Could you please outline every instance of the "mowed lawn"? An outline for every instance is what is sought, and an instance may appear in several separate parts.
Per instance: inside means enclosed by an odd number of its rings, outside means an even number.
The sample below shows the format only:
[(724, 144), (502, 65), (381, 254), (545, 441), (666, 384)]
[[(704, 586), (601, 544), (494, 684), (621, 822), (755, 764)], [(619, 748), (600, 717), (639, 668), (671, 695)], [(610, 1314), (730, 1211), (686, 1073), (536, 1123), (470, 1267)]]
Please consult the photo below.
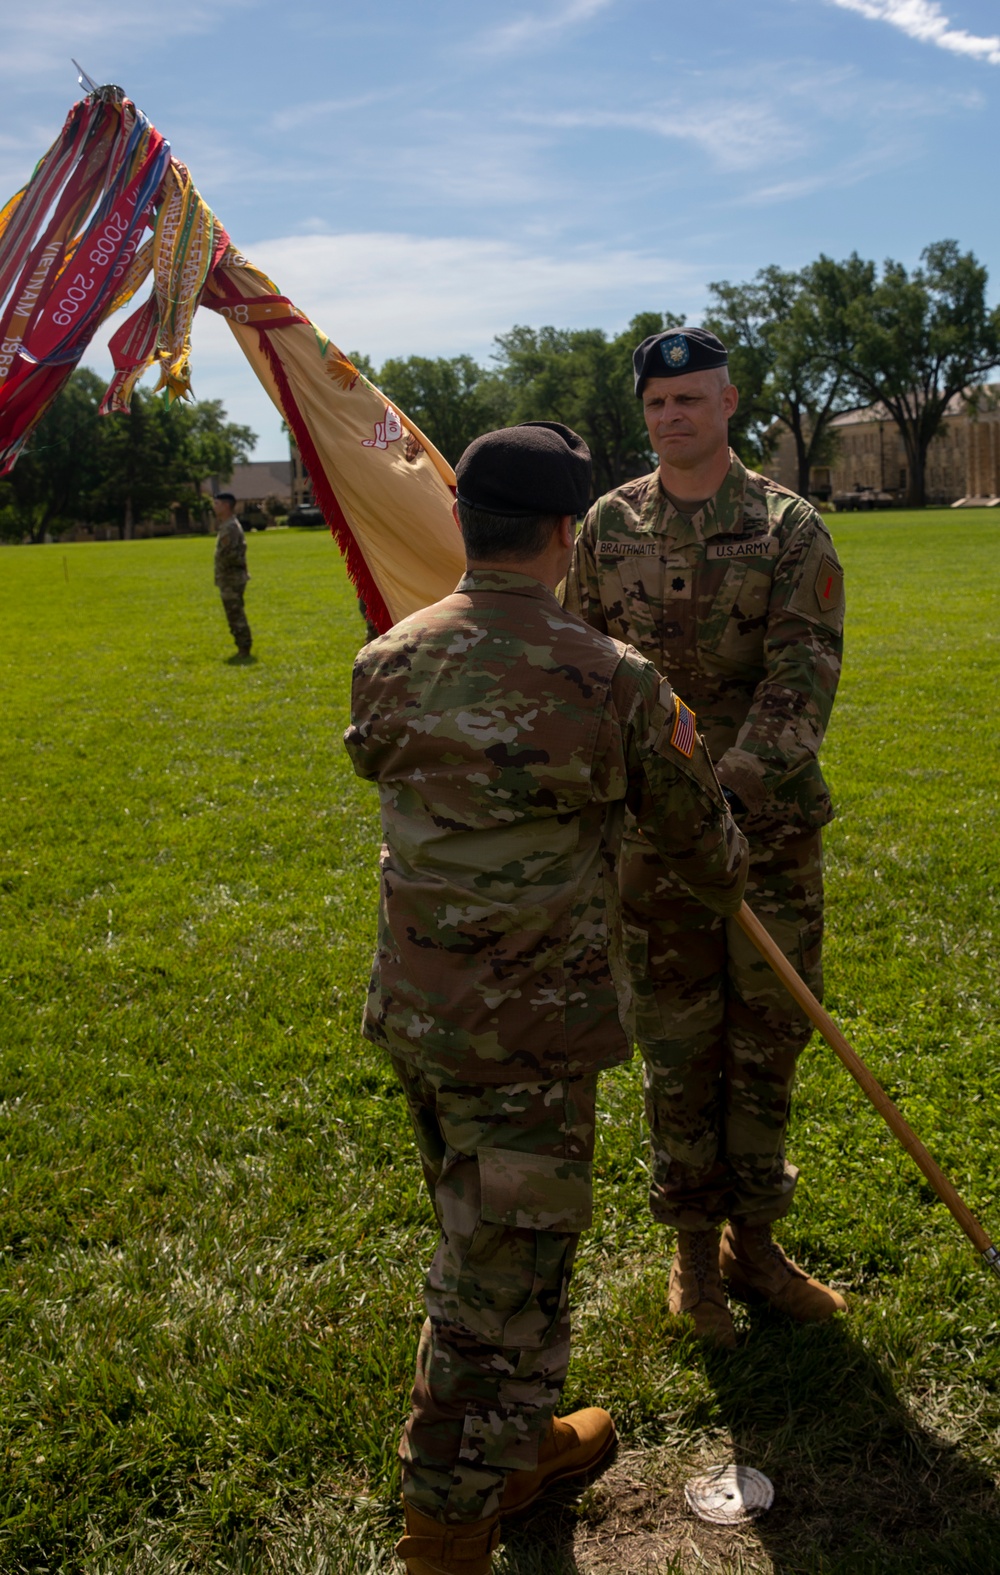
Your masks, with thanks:
[[(384, 1064), (357, 1032), (374, 933), (378, 836), (374, 794), (354, 779), (343, 751), (351, 659), (364, 630), (336, 551), (325, 532), (253, 535), (248, 606), (258, 660), (233, 666), (206, 538), (0, 550), (0, 1160), (0, 1571), (291, 1571), (357, 1575), (390, 1569), (399, 1522), (396, 1450), (419, 1326), (421, 1277), (435, 1234), (399, 1097)], [(664, 1311), (670, 1242), (647, 1221), (639, 1065), (604, 1077), (595, 1225), (580, 1254), (568, 1404), (608, 1404), (623, 1435), (619, 1463), (600, 1484), (516, 1529), (496, 1562), (503, 1575), (558, 1575), (558, 1571), (955, 1572), (1000, 1571), (1000, 1288), (834, 1058), (816, 1039), (803, 1059), (789, 1144), (803, 1177), (782, 1242), (850, 1294), (851, 1316), (825, 1328), (794, 1328), (764, 1312), (738, 1315), (744, 1338), (734, 1355), (704, 1353)], [(828, 834), (828, 1006), (981, 1218), (1000, 1235), (1000, 1039), (998, 745), (1000, 515), (943, 511), (832, 519), (849, 589), (848, 661), (824, 759), (840, 816)], [(734, 1458), (766, 1471), (777, 1489), (773, 1511), (745, 1532), (704, 1527), (684, 1512), (681, 1483), (702, 1466)]]

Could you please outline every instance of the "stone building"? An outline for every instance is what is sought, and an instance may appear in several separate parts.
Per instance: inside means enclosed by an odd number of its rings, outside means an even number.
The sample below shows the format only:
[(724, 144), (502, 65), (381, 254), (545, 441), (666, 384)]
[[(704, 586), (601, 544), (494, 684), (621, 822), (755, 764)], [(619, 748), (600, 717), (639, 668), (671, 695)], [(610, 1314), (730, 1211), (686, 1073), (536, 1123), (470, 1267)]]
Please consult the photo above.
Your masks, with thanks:
[[(926, 471), (927, 503), (939, 505), (1000, 504), (1000, 385), (987, 385), (974, 405), (959, 395), (951, 401), (941, 427), (928, 449)], [(900, 504), (905, 500), (909, 480), (907, 456), (899, 429), (883, 405), (873, 405), (840, 413), (830, 424), (835, 444), (829, 465), (813, 467), (810, 473), (810, 497), (825, 503), (834, 495), (867, 487), (888, 494)], [(796, 491), (797, 465), (793, 438), (782, 425), (770, 461), (762, 467), (765, 473)]]
[(303, 461), (294, 437), (289, 430), (289, 441), (291, 460), (291, 495), (293, 505), (313, 505), (315, 501), (312, 483)]
[(271, 523), (278, 514), (288, 514), (293, 502), (293, 463), (289, 460), (275, 461), (252, 461), (237, 465), (229, 477), (216, 476), (203, 487), (206, 492), (213, 494), (223, 491), (233, 492), (237, 500), (236, 511), (241, 520), (252, 525)]

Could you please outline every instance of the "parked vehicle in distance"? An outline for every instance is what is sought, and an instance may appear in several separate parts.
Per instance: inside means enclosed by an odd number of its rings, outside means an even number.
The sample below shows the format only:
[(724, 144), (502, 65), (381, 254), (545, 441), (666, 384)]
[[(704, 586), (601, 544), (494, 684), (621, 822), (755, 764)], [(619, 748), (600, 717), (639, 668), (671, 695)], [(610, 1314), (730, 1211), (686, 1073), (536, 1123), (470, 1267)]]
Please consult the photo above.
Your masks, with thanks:
[(896, 505), (897, 499), (888, 491), (857, 484), (852, 489), (834, 493), (832, 501), (836, 509), (843, 512), (858, 511), (866, 511), (889, 508)]
[(321, 509), (313, 505), (298, 504), (288, 513), (287, 522), (288, 526), (295, 526), (314, 527), (325, 526), (325, 519)]

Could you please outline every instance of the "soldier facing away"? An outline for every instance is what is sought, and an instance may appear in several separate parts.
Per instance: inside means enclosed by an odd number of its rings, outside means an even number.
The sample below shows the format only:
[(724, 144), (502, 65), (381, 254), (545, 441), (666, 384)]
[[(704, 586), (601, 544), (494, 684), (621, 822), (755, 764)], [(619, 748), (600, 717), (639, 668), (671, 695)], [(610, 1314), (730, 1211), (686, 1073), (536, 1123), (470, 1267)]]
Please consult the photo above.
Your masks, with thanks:
[(214, 576), (239, 657), (248, 658), (251, 652), (252, 636), (244, 608), (245, 587), (250, 577), (246, 564), (246, 542), (244, 532), (235, 512), (236, 496), (229, 492), (221, 492), (213, 500), (213, 509), (218, 523), (214, 560)]
[[(820, 997), (823, 902), (820, 828), (832, 818), (831, 800), (816, 760), (838, 684), (842, 653), (843, 580), (833, 543), (819, 515), (805, 500), (744, 467), (728, 445), (727, 425), (739, 402), (722, 343), (702, 329), (652, 335), (634, 353), (635, 383), (659, 469), (609, 492), (590, 510), (579, 537), (563, 600), (595, 628), (628, 641), (664, 671), (694, 707), (723, 790), (751, 845), (747, 901), (791, 963)], [(795, 1065), (811, 1026), (735, 922), (697, 903), (635, 825), (626, 831), (620, 873), (652, 1149), (651, 1212), (679, 1232), (668, 1297), (671, 1311), (690, 1315), (699, 1334), (731, 1347), (736, 1337), (722, 1281), (735, 1297), (768, 1301), (800, 1321), (822, 1321), (845, 1306), (844, 1299), (794, 1266), (772, 1239), (771, 1225), (789, 1209), (798, 1171), (785, 1159), (785, 1134)]]
[(645, 658), (563, 611), (553, 593), (569, 566), (577, 516), (589, 498), (591, 466), (585, 443), (565, 426), (542, 422), (485, 434), (459, 460), (457, 510), (469, 566), (454, 594), (408, 618), (361, 650), (355, 669), (348, 749), (357, 774), (378, 784), (384, 837), (378, 943), (362, 1032), (387, 1052), (404, 1091), (441, 1235), (425, 1284), (426, 1310), (410, 1412), (401, 1443), (406, 1533), (397, 1549), (411, 1575), (487, 1575), (502, 1516), (522, 1511), (558, 1480), (592, 1471), (609, 1456), (615, 1437), (611, 1417), (598, 1407), (555, 1418), (569, 1359), (569, 1285), (579, 1234), (591, 1224), (597, 1072), (631, 1055), (630, 993), (620, 947), (616, 864), (626, 806), (672, 874), (719, 915), (739, 909), (747, 855), (689, 710)]

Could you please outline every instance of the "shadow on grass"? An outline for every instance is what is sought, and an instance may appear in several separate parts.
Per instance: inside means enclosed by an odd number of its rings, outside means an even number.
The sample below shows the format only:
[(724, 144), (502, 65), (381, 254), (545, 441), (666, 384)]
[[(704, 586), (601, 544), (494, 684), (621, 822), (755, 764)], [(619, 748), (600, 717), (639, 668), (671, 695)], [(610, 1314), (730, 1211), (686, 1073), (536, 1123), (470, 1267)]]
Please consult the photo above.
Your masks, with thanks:
[(906, 1575), (953, 1572), (958, 1575), (1000, 1570), (1000, 1497), (991, 1478), (950, 1443), (921, 1426), (896, 1393), (889, 1374), (852, 1335), (846, 1320), (814, 1328), (793, 1327), (769, 1312), (754, 1317), (748, 1337), (736, 1353), (706, 1352), (705, 1371), (716, 1398), (720, 1421), (731, 1435), (734, 1460), (763, 1471), (775, 1483), (774, 1509), (754, 1523), (754, 1536), (776, 1575)]
[[(692, 1361), (702, 1365), (714, 1401), (711, 1427), (693, 1447), (625, 1449), (606, 1475), (576, 1502), (570, 1489), (509, 1530), (495, 1565), (499, 1575), (764, 1575), (1000, 1575), (1000, 1495), (988, 1473), (970, 1462), (959, 1449), (920, 1424), (897, 1394), (889, 1375), (840, 1320), (822, 1327), (800, 1328), (762, 1312), (734, 1353), (692, 1348)], [(764, 1517), (725, 1529), (698, 1521), (685, 1506), (682, 1484), (708, 1467), (731, 1459), (764, 1472), (775, 1485), (774, 1507)]]
[(580, 1575), (580, 1568), (574, 1553), (574, 1544), (579, 1522), (576, 1504), (579, 1496), (569, 1483), (546, 1497), (545, 1501), (530, 1512), (505, 1526), (502, 1550), (494, 1559), (495, 1575)]

